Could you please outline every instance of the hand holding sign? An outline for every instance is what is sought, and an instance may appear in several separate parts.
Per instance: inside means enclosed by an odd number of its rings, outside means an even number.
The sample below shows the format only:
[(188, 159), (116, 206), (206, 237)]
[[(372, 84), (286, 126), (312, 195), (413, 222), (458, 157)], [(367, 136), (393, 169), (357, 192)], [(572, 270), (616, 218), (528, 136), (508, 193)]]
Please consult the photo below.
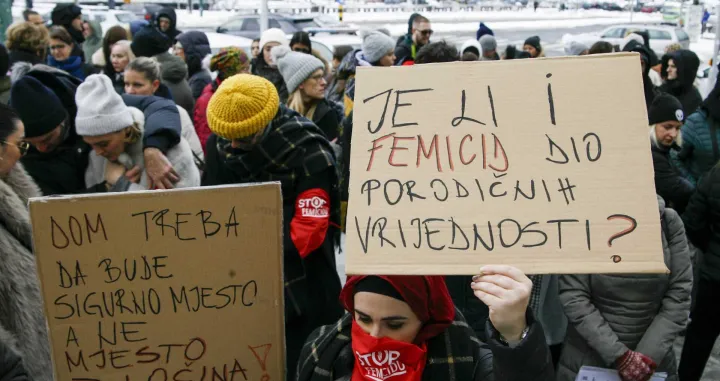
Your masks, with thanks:
[(526, 313), (533, 284), (529, 278), (518, 269), (514, 267), (502, 265), (489, 265), (481, 268), (481, 275), (473, 276), (473, 282), (471, 286), (475, 294), (489, 308), (489, 319), (497, 331), (508, 341), (515, 341), (520, 340), (523, 331), (527, 325)]

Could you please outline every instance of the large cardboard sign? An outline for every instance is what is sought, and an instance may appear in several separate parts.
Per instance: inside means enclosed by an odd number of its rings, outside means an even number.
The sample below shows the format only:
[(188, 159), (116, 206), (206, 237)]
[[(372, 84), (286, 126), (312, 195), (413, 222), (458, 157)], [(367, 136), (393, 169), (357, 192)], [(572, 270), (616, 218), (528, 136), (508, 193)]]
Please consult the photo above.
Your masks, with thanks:
[(356, 81), (347, 236), (347, 274), (475, 274), (483, 264), (511, 264), (529, 273), (631, 273), (668, 271), (663, 263), (658, 206), (654, 188), (653, 172), (639, 56), (635, 54), (620, 54), (612, 56), (420, 65), (388, 68), (359, 68)]
[(279, 183), (91, 196), (31, 199), (30, 204), (34, 241), (50, 332), (56, 381), (164, 381), (168, 380), (283, 381), (285, 371), (282, 263), (282, 206)]

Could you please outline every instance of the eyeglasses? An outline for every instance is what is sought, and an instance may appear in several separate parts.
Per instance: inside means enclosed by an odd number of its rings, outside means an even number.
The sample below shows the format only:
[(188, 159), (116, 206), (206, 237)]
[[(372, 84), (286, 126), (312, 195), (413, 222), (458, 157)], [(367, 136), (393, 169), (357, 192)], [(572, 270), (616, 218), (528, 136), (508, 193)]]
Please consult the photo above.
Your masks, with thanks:
[(309, 54), (311, 53), (310, 49), (298, 47), (292, 49), (294, 50), (292, 51), (302, 53)]
[(30, 147), (30, 143), (23, 141), (18, 144), (11, 143), (7, 141), (2, 141), (2, 143), (15, 146), (19, 149), (21, 156), (24, 156), (28, 151)]
[(425, 36), (430, 36), (435, 32), (431, 29), (426, 29), (428, 30), (424, 30), (418, 31), (418, 32)]

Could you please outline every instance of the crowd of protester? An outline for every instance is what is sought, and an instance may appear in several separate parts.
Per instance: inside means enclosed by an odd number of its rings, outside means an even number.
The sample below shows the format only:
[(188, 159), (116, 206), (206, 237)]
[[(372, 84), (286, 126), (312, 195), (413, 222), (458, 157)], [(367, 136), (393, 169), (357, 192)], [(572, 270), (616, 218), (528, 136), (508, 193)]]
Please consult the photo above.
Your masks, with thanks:
[[(53, 10), (49, 27), (35, 11), (25, 11), (23, 21), (8, 27), (6, 44), (0, 46), (0, 260), (0, 380), (53, 380), (49, 341), (33, 253), (27, 199), (42, 195), (67, 195), (279, 181), (283, 195), (286, 359), (287, 379), (302, 381), (371, 380), (367, 354), (395, 350), (407, 372), (397, 375), (397, 380), (575, 380), (582, 366), (614, 368), (623, 381), (646, 381), (656, 372), (667, 372), (668, 380), (699, 381), (720, 331), (720, 309), (712, 298), (720, 294), (720, 85), (703, 100), (694, 83), (700, 60), (694, 52), (671, 45), (661, 58), (650, 47), (647, 32), (630, 33), (619, 46), (600, 41), (590, 46), (572, 42), (564, 53), (574, 56), (627, 52), (638, 52), (657, 196), (664, 259), (670, 273), (657, 275), (527, 275), (509, 266), (485, 266), (477, 276), (350, 276), (343, 287), (336, 270), (336, 253), (344, 223), (347, 200), (356, 68), (360, 66), (390, 67), (461, 61), (532, 59), (546, 56), (540, 36), (530, 36), (521, 47), (499, 47), (492, 30), (481, 22), (475, 37), (457, 47), (433, 39), (431, 19), (418, 13), (410, 16), (407, 33), (396, 40), (383, 30), (363, 30), (361, 47), (337, 46), (331, 63), (317, 54), (307, 33), (297, 32), (289, 39), (280, 29), (267, 29), (252, 45), (249, 53), (238, 47), (226, 47), (213, 55), (204, 32), (177, 30), (175, 10), (163, 7), (150, 21), (133, 22), (129, 29), (117, 26), (103, 32), (99, 24), (83, 21), (80, 6), (62, 3)], [(299, 203), (313, 197), (324, 200), (322, 218), (309, 218), (297, 213)], [(676, 359), (672, 346), (680, 335), (686, 336), (681, 358)]]

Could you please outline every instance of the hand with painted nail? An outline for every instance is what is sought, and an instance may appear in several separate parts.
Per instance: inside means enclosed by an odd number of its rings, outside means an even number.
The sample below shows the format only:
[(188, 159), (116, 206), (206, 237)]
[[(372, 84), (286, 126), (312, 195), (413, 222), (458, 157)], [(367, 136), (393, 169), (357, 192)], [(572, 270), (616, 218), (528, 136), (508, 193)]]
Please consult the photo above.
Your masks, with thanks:
[(509, 342), (519, 341), (527, 325), (526, 312), (532, 287), (532, 282), (524, 273), (515, 267), (503, 265), (490, 265), (480, 268), (481, 274), (474, 276), (471, 286), (474, 291), (475, 296), (489, 307), (489, 319), (497, 331)]

